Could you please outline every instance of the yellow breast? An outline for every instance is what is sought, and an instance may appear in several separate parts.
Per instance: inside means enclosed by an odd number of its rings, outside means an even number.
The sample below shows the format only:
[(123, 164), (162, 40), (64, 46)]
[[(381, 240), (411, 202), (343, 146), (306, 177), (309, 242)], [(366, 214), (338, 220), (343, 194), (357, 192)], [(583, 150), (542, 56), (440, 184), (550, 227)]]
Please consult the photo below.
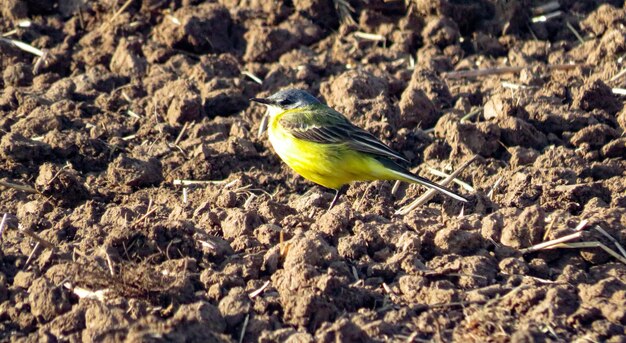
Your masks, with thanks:
[(342, 186), (358, 179), (362, 181), (380, 179), (388, 179), (380, 162), (368, 155), (354, 151), (345, 144), (322, 144), (296, 138), (282, 127), (279, 122), (281, 114), (271, 115), (268, 130), (269, 139), (275, 151), (286, 164), (306, 179), (331, 189), (338, 189)]

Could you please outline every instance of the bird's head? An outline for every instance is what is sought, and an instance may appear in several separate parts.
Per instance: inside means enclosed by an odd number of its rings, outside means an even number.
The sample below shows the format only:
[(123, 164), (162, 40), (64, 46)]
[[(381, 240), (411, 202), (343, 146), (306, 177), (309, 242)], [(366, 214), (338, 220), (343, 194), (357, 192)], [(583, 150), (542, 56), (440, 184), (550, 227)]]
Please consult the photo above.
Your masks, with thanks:
[(287, 110), (295, 109), (320, 103), (319, 100), (309, 93), (303, 90), (295, 89), (286, 89), (275, 93), (266, 98), (251, 98), (250, 100), (267, 106), (268, 110), (267, 114), (264, 116), (259, 128), (258, 134), (259, 138), (267, 128), (269, 118), (270, 118)]
[(286, 89), (275, 93), (266, 98), (253, 98), (249, 100), (263, 104), (264, 104), (270, 109), (270, 115), (282, 112), (286, 110), (294, 109), (320, 103), (320, 101), (312, 95), (304, 90), (294, 89)]

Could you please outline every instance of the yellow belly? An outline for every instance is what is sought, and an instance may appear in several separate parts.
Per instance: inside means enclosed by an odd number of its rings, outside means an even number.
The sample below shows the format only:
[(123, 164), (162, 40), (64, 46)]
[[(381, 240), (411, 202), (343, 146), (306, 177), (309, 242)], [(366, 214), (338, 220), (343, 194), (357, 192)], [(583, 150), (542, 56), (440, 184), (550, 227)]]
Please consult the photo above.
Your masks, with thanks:
[(344, 144), (322, 144), (298, 139), (278, 127), (271, 125), (268, 129), (269, 139), (275, 151), (286, 164), (306, 179), (328, 188), (337, 189), (353, 181), (368, 181), (382, 179), (394, 179), (398, 176), (393, 175), (378, 161), (369, 155), (352, 150)]

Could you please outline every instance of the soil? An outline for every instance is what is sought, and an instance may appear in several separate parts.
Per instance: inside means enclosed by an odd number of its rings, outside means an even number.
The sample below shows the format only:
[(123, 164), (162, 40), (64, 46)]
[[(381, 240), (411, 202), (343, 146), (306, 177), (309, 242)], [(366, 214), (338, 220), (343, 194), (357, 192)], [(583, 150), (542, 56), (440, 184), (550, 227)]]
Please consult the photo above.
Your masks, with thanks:
[[(165, 341), (275, 342), (424, 341), (502, 342), (511, 341), (626, 341), (626, 265), (599, 247), (524, 251), (528, 246), (575, 233), (579, 222), (588, 221), (577, 242), (600, 242), (613, 249), (626, 246), (626, 106), (612, 88), (626, 86), (626, 77), (618, 76), (626, 49), (626, 11), (623, 1), (560, 1), (560, 16), (532, 23), (533, 9), (546, 2), (525, 0), (306, 1), (136, 1), (10, 0), (1, 2), (0, 33), (46, 51), (44, 61), (6, 42), (0, 41), (0, 181), (24, 186), (1, 186), (0, 214), (7, 213), (0, 254), (0, 341), (18, 342)], [(355, 183), (334, 209), (325, 210), (334, 194), (297, 176), (278, 159), (265, 136), (256, 136), (265, 110), (247, 99), (267, 95), (285, 87), (304, 87), (407, 157), (417, 173), (438, 180), (429, 167), (449, 173), (473, 155), (480, 157), (458, 176), (474, 190), (452, 186), (471, 200), (465, 205), (439, 195), (403, 217), (393, 213), (426, 191), (417, 185), (403, 185), (394, 193), (390, 182)], [(454, 72), (506, 66), (528, 66), (522, 72), (455, 78)], [(207, 181), (182, 187), (177, 180)], [(596, 226), (617, 240), (609, 240)]]

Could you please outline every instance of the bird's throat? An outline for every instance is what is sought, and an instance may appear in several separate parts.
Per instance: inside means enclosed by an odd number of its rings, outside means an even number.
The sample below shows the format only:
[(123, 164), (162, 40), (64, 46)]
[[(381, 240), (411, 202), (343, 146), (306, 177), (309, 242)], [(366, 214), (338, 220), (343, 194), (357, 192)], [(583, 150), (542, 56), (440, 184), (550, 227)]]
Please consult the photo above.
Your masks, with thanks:
[(272, 119), (279, 114), (283, 113), (285, 110), (277, 106), (269, 105), (267, 107), (267, 115)]

